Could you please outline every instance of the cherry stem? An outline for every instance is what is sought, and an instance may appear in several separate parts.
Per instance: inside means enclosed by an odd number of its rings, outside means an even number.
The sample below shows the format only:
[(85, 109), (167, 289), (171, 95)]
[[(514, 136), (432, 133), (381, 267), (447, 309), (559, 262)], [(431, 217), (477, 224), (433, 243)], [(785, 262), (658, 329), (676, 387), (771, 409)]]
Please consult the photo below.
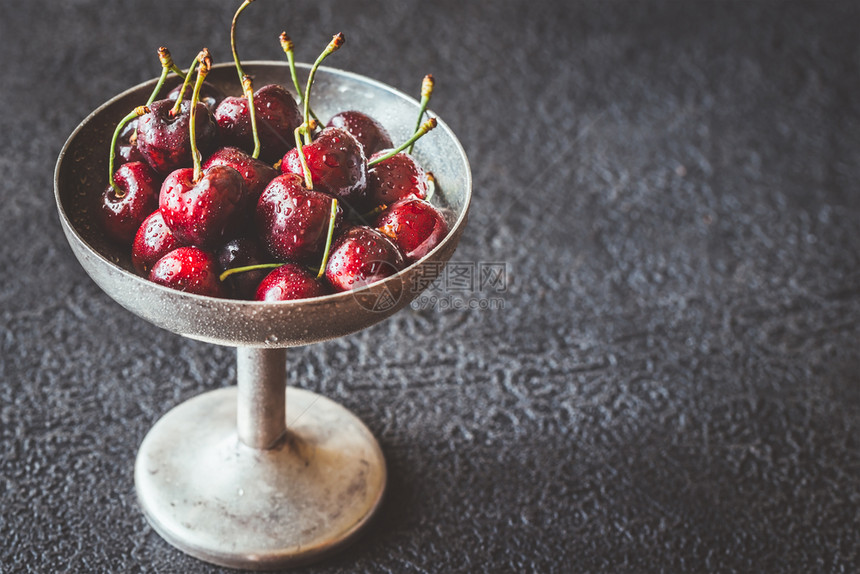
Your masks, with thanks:
[(316, 278), (319, 279), (324, 275), (330, 253), (330, 250), (333, 238), (336, 220), (338, 200), (333, 197), (330, 217), (330, 221), (324, 253), (320, 268)]
[(187, 88), (190, 82), (191, 76), (195, 69), (198, 61), (196, 56), (189, 68), (187, 74), (184, 75), (184, 80), (176, 99), (176, 101), (169, 113), (172, 118), (179, 113), (181, 109), (181, 105)]
[(197, 72), (197, 77), (191, 99), (190, 114), (190, 140), (193, 162), (193, 182), (198, 182), (202, 174), (200, 153), (197, 147), (196, 140), (196, 118), (197, 106), (199, 99), (200, 90), (205, 78), (208, 74), (211, 67), (211, 57), (207, 48), (204, 48), (198, 55), (199, 66)]
[[(309, 73), (304, 96), (304, 113), (303, 118), (305, 124), (309, 124), (310, 110), (310, 93), (316, 71), (326, 57), (341, 47), (345, 41), (345, 36), (341, 33), (337, 33), (333, 38), (324, 51), (322, 52), (313, 65)], [(305, 143), (310, 145), (311, 141), (310, 129), (305, 132)]]
[(168, 49), (162, 46), (158, 50), (158, 56), (162, 67), (162, 71), (159, 79), (145, 106), (149, 106), (154, 102), (163, 86), (164, 83), (171, 70), (184, 79), (185, 75), (175, 64)]
[(303, 149), (301, 137), (301, 133), (307, 131), (307, 124), (303, 124), (294, 130), (294, 134), (296, 142), (296, 148), (301, 164), (306, 187), (310, 190), (313, 190), (313, 183), (312, 178)]
[(249, 112), (251, 122), (254, 147), (252, 154), (253, 159), (258, 159), (261, 149), (261, 145), (258, 133), (254, 101), (254, 96), (252, 80), (250, 76), (245, 75), (242, 80), (242, 85), (244, 94), (248, 102)]
[(116, 143), (123, 128), (132, 120), (150, 112), (148, 106), (139, 106), (120, 121), (117, 126), (112, 137), (111, 145), (111, 149), (109, 161), (109, 183), (115, 194), (120, 198), (124, 196), (125, 192), (120, 189), (115, 182), (114, 177), (114, 170), (116, 151)]
[[(414, 131), (419, 130), (422, 121), (433, 91), (435, 83), (434, 78), (432, 74), (427, 74), (424, 78), (422, 82), (420, 108)], [(414, 146), (414, 141), (406, 152), (411, 154)]]
[(245, 0), (236, 11), (233, 18), (231, 26), (231, 47), (234, 60), (240, 82), (243, 82), (245, 74), (242, 68), (236, 46), (235, 37), (235, 32), (238, 20), (239, 17), (246, 7), (255, 0)]
[[(289, 65), (292, 81), (301, 105), (304, 106), (304, 95), (302, 89), (299, 84), (296, 70), (294, 52), (294, 44), (285, 31), (280, 34), (279, 38), (281, 46), (287, 57)], [(310, 110), (310, 115), (318, 122), (320, 122), (319, 118), (311, 108)]]
[(252, 271), (266, 269), (274, 269), (283, 266), (285, 263), (271, 263), (267, 264), (258, 264), (247, 266), (233, 268), (225, 270), (219, 277), (220, 282), (225, 281), (230, 275)]
[(414, 133), (412, 137), (397, 148), (383, 155), (368, 162), (367, 166), (369, 168), (396, 155), (410, 146), (428, 132), (437, 126), (437, 122), (436, 118), (432, 117), (421, 125), (419, 129)]

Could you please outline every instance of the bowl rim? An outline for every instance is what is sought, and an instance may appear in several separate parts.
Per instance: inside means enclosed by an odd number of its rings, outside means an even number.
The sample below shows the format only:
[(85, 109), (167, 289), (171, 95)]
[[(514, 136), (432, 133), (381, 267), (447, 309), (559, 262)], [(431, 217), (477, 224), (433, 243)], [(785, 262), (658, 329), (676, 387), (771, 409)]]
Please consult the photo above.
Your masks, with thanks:
[[(133, 273), (106, 257), (82, 237), (66, 212), (61, 200), (60, 187), (60, 172), (68, 150), (78, 135), (88, 123), (94, 120), (99, 114), (119, 100), (142, 88), (155, 85), (159, 78), (153, 78), (122, 91), (100, 105), (86, 116), (75, 128), (64, 143), (55, 165), (53, 181), (55, 202), (60, 216), (65, 226), (89, 253), (108, 265), (115, 271), (146, 284), (148, 288), (152, 288), (171, 294), (178, 294), (202, 302), (220, 302), (254, 308), (264, 306), (293, 307), (310, 304), (323, 304), (358, 296), (368, 291), (384, 288), (396, 281), (402, 285), (404, 276), (433, 258), (435, 254), (447, 246), (448, 241), (457, 236), (467, 220), (472, 196), (472, 177), (470, 164), (464, 148), (454, 132), (438, 115), (432, 114), (437, 120), (439, 129), (447, 133), (454, 144), (465, 168), (465, 191), (462, 208), (456, 220), (443, 240), (422, 258), (389, 277), (352, 290), (333, 293), (317, 297), (283, 301), (260, 301), (214, 297), (178, 290), (150, 281), (146, 277)], [(319, 66), (317, 72), (344, 77), (386, 91), (419, 107), (420, 103), (416, 99), (389, 85), (363, 75), (333, 67)], [(274, 67), (288, 69), (288, 63), (272, 60), (250, 60), (243, 62), (244, 69), (253, 73), (253, 67)], [(212, 69), (221, 69), (235, 66), (231, 61), (212, 65)], [(311, 68), (310, 64), (296, 62), (296, 67), (306, 70)]]

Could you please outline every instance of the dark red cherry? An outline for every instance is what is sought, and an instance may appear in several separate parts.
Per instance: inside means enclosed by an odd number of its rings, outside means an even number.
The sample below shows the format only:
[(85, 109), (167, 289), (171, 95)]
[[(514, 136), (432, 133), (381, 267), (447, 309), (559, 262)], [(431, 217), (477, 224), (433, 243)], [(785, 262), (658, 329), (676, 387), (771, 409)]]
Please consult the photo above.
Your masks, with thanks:
[(125, 163), (114, 172), (114, 181), (123, 194), (121, 198), (112, 186), (108, 185), (101, 197), (99, 213), (103, 227), (110, 237), (119, 242), (127, 245), (131, 242), (144, 219), (158, 207), (158, 188), (161, 179), (147, 164), (140, 162)]
[[(189, 166), (192, 162), (190, 139), (190, 101), (184, 100), (178, 113), (174, 117), (170, 112), (175, 102), (166, 99), (157, 101), (150, 105), (150, 113), (141, 116), (138, 120), (137, 147), (151, 167), (161, 174), (167, 174), (176, 169)], [(217, 145), (217, 127), (211, 114), (203, 103), (197, 103), (196, 135), (198, 148), (204, 156), (211, 152)]]
[[(332, 205), (332, 197), (321, 192), (307, 189), (302, 178), (294, 174), (284, 174), (275, 178), (264, 190), (256, 207), (256, 220), (259, 236), (270, 254), (278, 260), (303, 261), (320, 255), (325, 246), (329, 228)], [(341, 221), (343, 211), (338, 204), (336, 219)]]
[[(221, 90), (212, 84), (204, 81), (200, 90), (199, 101), (205, 105), (213, 114), (218, 105), (226, 96)], [(175, 102), (182, 87), (180, 83), (167, 94), (167, 99)], [(186, 89), (183, 98), (185, 100), (191, 100), (194, 86), (190, 85)]]
[[(302, 146), (311, 175), (314, 189), (327, 193), (348, 201), (358, 199), (365, 190), (367, 179), (367, 164), (361, 144), (347, 131), (337, 128), (326, 128), (319, 133), (311, 144)], [(296, 149), (292, 149), (284, 156), (281, 168), (283, 172), (303, 176), (304, 172)]]
[(326, 294), (324, 287), (311, 273), (297, 264), (287, 263), (272, 271), (263, 279), (256, 291), (255, 299), (259, 301), (281, 301), (301, 299), (316, 297)]
[(448, 232), (448, 225), (440, 212), (429, 202), (415, 198), (408, 198), (394, 203), (379, 216), (375, 224), (378, 230), (393, 240), (395, 244), (399, 247), (408, 263), (414, 262), (426, 255), (442, 241)]
[(333, 116), (328, 122), (326, 127), (332, 127), (344, 129), (353, 135), (362, 146), (366, 158), (381, 150), (394, 147), (389, 134), (381, 124), (368, 115), (358, 111), (344, 111)]
[(180, 247), (168, 253), (154, 264), (149, 275), (149, 279), (154, 282), (181, 291), (216, 297), (225, 297), (225, 292), (218, 277), (216, 262), (212, 254), (197, 247)]
[(177, 169), (167, 177), (162, 185), (159, 198), (159, 208), (167, 224), (176, 237), (183, 243), (200, 246), (214, 246), (219, 244), (242, 228), (245, 223), (248, 194), (241, 174), (231, 167), (216, 165), (204, 171), (198, 181), (194, 181), (194, 170), (190, 168)]
[[(417, 163), (412, 156), (404, 152), (401, 152), (368, 168), (368, 180), (364, 198), (366, 206), (370, 207), (384, 204), (390, 205), (399, 200), (410, 197), (425, 199), (431, 185), (428, 175)], [(382, 156), (386, 152), (381, 152), (374, 155), (371, 159)]]
[(138, 161), (147, 161), (137, 148), (137, 121), (134, 120), (125, 125), (119, 136), (117, 143), (116, 151), (121, 163), (126, 163)]
[[(290, 92), (276, 84), (270, 84), (262, 87), (254, 93), (254, 107), (259, 139), (261, 144), (260, 158), (266, 161), (274, 162), (295, 145), (294, 131), (303, 121), (296, 102)], [(215, 117), (225, 143), (248, 151), (253, 150), (253, 135), (247, 100), (244, 96), (226, 97), (215, 109)]]
[[(221, 272), (231, 269), (267, 263), (272, 261), (268, 254), (255, 239), (248, 237), (244, 237), (230, 240), (216, 252), (219, 268)], [(224, 285), (235, 298), (244, 299), (253, 299), (258, 286), (263, 279), (271, 270), (267, 269), (260, 269), (231, 274), (223, 281)]]
[(387, 237), (377, 230), (364, 226), (356, 226), (348, 229), (337, 238), (333, 244), (325, 272), (325, 276), (330, 285), (337, 291), (346, 291), (368, 285), (398, 272), (404, 267), (404, 259), (398, 247)]
[(237, 170), (244, 179), (250, 200), (255, 204), (265, 187), (278, 175), (278, 171), (272, 166), (252, 157), (241, 149), (233, 147), (225, 147), (217, 150), (201, 165), (204, 170), (215, 165), (222, 165), (231, 167)]
[(171, 251), (181, 246), (178, 240), (164, 221), (161, 212), (156, 210), (143, 221), (135, 236), (132, 246), (132, 262), (135, 268), (141, 275), (148, 276), (153, 264)]

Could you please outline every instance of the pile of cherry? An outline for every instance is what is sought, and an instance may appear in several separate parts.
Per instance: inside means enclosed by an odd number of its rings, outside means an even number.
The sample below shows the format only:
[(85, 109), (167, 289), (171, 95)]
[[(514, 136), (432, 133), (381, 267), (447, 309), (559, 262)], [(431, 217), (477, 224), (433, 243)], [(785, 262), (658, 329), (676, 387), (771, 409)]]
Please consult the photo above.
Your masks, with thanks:
[[(233, 52), (244, 95), (227, 97), (204, 80), (212, 62), (205, 48), (185, 74), (175, 66), (166, 48), (158, 49), (163, 73), (147, 105), (138, 107), (118, 124), (111, 147), (110, 183), (102, 195), (99, 211), (104, 229), (111, 238), (131, 248), (134, 269), (152, 281), (179, 290), (210, 296), (271, 301), (308, 298), (364, 286), (394, 274), (433, 250), (449, 231), (442, 213), (427, 201), (436, 184), (408, 152), (418, 138), (437, 125), (434, 118), (422, 122), (432, 88), (432, 76), (426, 76), (422, 88), (422, 103), (414, 136), (395, 150), (387, 131), (374, 119), (356, 110), (337, 113), (322, 129), (309, 103), (313, 77), (323, 59), (342, 45), (344, 36), (337, 34), (312, 67), (304, 94), (296, 78), (291, 41), (282, 33), (281, 44), (288, 57), (298, 101), (282, 85), (270, 84), (253, 91), (251, 78), (243, 73), (233, 39)], [(165, 99), (156, 99), (170, 72), (185, 78)], [(239, 14), (251, 1), (245, 0), (233, 20), (232, 38)], [(125, 162), (114, 171), (115, 160)]]

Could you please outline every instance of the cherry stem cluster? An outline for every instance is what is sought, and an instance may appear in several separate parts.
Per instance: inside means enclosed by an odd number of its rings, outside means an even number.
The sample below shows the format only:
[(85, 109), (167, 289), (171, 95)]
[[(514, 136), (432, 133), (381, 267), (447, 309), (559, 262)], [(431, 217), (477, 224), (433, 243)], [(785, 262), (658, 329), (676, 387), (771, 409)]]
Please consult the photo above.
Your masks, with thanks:
[(275, 269), (284, 265), (284, 263), (270, 263), (266, 264), (258, 264), (227, 269), (219, 276), (219, 280), (223, 282), (230, 276), (234, 274), (264, 269)]
[(197, 105), (199, 100), (200, 90), (205, 78), (208, 74), (211, 68), (211, 57), (207, 48), (204, 48), (198, 55), (199, 66), (197, 72), (197, 77), (191, 99), (190, 114), (190, 140), (193, 162), (193, 181), (196, 183), (200, 178), (202, 174), (201, 163), (202, 159), (196, 143), (196, 121)]
[[(317, 70), (325, 58), (340, 48), (345, 43), (345, 36), (341, 33), (337, 33), (333, 38), (324, 51), (322, 52), (313, 65), (308, 76), (304, 97), (304, 109), (303, 120), (305, 124), (309, 124), (310, 114), (310, 94), (314, 78)], [(304, 135), (305, 143), (310, 145), (311, 141), (311, 133), (309, 129)]]
[(428, 132), (437, 126), (437, 118), (431, 117), (421, 125), (411, 138), (393, 150), (383, 155), (368, 162), (368, 168), (372, 167), (377, 164), (390, 158), (404, 150), (415, 142)]
[[(432, 95), (435, 83), (434, 77), (430, 74), (427, 74), (424, 78), (422, 82), (421, 96), (419, 113), (414, 130), (419, 130), (422, 121), (429, 102)], [(414, 141), (406, 151), (411, 154), (414, 146)]]

